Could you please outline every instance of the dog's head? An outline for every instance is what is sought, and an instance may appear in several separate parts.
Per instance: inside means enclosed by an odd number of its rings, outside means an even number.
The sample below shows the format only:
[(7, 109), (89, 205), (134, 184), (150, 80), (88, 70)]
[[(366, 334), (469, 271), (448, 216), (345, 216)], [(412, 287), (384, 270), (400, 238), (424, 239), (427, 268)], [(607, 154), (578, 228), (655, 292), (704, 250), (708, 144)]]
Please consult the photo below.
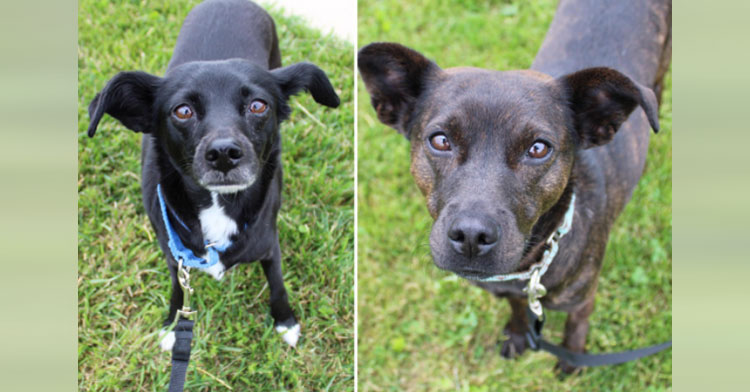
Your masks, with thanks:
[(92, 138), (103, 115), (107, 113), (135, 132), (152, 133), (166, 152), (172, 164), (179, 173), (207, 190), (222, 193), (233, 193), (247, 188), (254, 183), (261, 167), (273, 149), (279, 146), (279, 125), (291, 112), (287, 102), (290, 96), (303, 90), (309, 91), (317, 103), (332, 107), (339, 106), (339, 99), (324, 72), (313, 64), (301, 63), (269, 71), (244, 60), (234, 59), (225, 61), (191, 62), (175, 67), (163, 78), (140, 72), (122, 72), (114, 77), (89, 105), (90, 125), (87, 133)]
[(638, 104), (644, 109), (654, 130), (658, 130), (657, 103), (652, 91), (637, 84), (619, 72), (606, 68), (591, 68), (558, 78), (531, 71), (514, 71), (502, 72), (468, 68), (443, 69), (417, 52), (397, 44), (374, 43), (359, 50), (358, 66), (380, 121), (394, 128), (411, 141), (411, 170), (418, 186), (426, 197), (428, 210), (435, 220), (430, 237), (431, 252), (436, 265), (466, 277), (479, 278), (516, 271), (530, 243), (534, 226), (562, 197), (571, 174), (576, 151), (607, 143)]

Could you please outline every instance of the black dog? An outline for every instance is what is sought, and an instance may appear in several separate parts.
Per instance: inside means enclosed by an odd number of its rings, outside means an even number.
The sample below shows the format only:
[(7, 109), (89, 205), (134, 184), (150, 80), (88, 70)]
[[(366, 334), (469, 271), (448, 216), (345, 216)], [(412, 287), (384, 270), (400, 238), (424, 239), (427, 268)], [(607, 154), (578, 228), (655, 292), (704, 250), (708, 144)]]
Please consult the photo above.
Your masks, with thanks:
[[(435, 220), (429, 241), (435, 265), (471, 280), (477, 285), (510, 301), (513, 316), (504, 329), (509, 338), (502, 346), (502, 355), (509, 358), (527, 349), (526, 295), (522, 292), (525, 282), (488, 282), (501, 275), (525, 271), (540, 260), (547, 247), (545, 240), (560, 226), (567, 211), (574, 211), (571, 232), (559, 241), (560, 250), (541, 280), (549, 293), (541, 299), (544, 307), (569, 312), (563, 345), (574, 352), (583, 352), (599, 274), (611, 226), (629, 199), (643, 171), (651, 128), (658, 132), (658, 101), (652, 89), (660, 93), (671, 56), (671, 3), (667, 1), (637, 1), (563, 0), (531, 70), (502, 72), (468, 68), (443, 69), (415, 51), (394, 43), (374, 43), (359, 50), (358, 66), (379, 119), (411, 140), (412, 174), (427, 200), (427, 208)], [(574, 368), (562, 362), (563, 371), (571, 372)]]
[[(276, 222), (282, 182), (280, 123), (290, 115), (289, 97), (303, 90), (309, 90), (316, 102), (331, 107), (339, 106), (339, 99), (323, 71), (308, 62), (282, 68), (274, 22), (263, 9), (245, 0), (208, 0), (192, 10), (183, 24), (172, 59), (163, 78), (140, 72), (121, 72), (111, 79), (89, 105), (90, 123), (88, 134), (92, 137), (104, 112), (114, 117), (131, 130), (142, 133), (142, 192), (145, 206), (167, 261), (172, 280), (172, 293), (169, 313), (164, 325), (170, 325), (183, 302), (183, 294), (177, 279), (177, 261), (170, 250), (169, 231), (199, 259), (208, 260), (213, 253), (219, 260), (206, 270), (217, 279), (221, 279), (225, 271), (237, 264), (260, 260), (269, 284), (271, 312), (276, 328), (290, 345), (297, 345), (300, 327), (289, 305), (282, 277), (280, 250)], [(161, 343), (164, 349), (169, 349), (173, 341), (173, 333)]]

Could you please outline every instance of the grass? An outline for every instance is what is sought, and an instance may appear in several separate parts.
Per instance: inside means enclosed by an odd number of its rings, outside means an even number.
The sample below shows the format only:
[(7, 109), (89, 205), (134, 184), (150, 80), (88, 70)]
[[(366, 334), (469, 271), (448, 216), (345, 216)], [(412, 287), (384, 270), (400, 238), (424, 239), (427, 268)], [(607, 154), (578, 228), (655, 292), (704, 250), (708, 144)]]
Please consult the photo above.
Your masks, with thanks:
[[(353, 49), (352, 45), (306, 27), (300, 19), (283, 16), (280, 10), (272, 9), (279, 34), (283, 65), (310, 60), (327, 72), (343, 104), (336, 110), (321, 107), (305, 94), (292, 98), (293, 116), (282, 125), (284, 178), (283, 205), (278, 218), (285, 280), (291, 304), (302, 325), (303, 335), (296, 349), (288, 347), (273, 330), (268, 307), (268, 288), (259, 263), (235, 269), (220, 282), (198, 272), (192, 282), (197, 289), (193, 304), (198, 311), (193, 349), (186, 390), (279, 390), (353, 390), (353, 242)], [(143, 70), (160, 76), (164, 73), (184, 16), (198, 0), (164, 2), (83, 0), (79, 3), (78, 210), (78, 339), (79, 389), (85, 391), (109, 391), (113, 390), (164, 391), (169, 381), (170, 354), (159, 351), (157, 334), (168, 308), (170, 281), (165, 262), (144, 211), (139, 188), (140, 166), (140, 137), (106, 116), (93, 140), (84, 135), (88, 124), (87, 105), (108, 80), (120, 70)]]
[[(553, 370), (555, 360), (550, 354), (528, 352), (516, 361), (504, 361), (499, 355), (500, 330), (510, 315), (509, 305), (433, 266), (428, 243), (431, 222), (422, 197), (409, 173), (409, 143), (399, 134), (378, 122), (362, 82), (358, 89), (358, 344), (359, 391), (438, 390), (483, 391), (524, 390), (643, 390), (652, 391), (671, 390), (672, 375), (671, 351), (624, 365), (586, 369), (580, 375), (559, 380)], [(592, 352), (607, 352), (655, 344), (670, 339), (672, 326), (671, 235), (671, 76), (669, 75), (661, 109), (661, 133), (652, 137), (646, 171), (631, 200), (613, 228), (599, 281), (596, 309), (592, 316), (587, 348)], [(463, 65), (497, 69), (520, 69), (529, 67), (555, 12), (555, 1), (518, 2), (430, 1), (416, 6), (395, 0), (359, 1), (359, 47), (374, 41), (396, 41), (416, 49), (446, 67)], [(553, 341), (561, 341), (565, 315), (552, 311), (544, 334)]]

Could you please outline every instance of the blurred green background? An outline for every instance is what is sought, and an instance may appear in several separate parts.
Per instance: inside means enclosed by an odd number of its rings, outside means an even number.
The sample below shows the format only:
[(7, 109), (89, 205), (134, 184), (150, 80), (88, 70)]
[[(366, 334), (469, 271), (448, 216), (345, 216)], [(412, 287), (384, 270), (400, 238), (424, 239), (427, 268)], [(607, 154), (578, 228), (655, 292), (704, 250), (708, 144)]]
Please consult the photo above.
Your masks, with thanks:
[[(358, 348), (359, 390), (450, 390), (475, 391), (522, 390), (669, 390), (673, 387), (671, 351), (620, 366), (585, 369), (581, 375), (559, 381), (552, 369), (556, 361), (549, 353), (526, 352), (519, 360), (505, 361), (499, 356), (498, 342), (504, 339), (501, 331), (511, 312), (505, 302), (434, 266), (429, 251), (429, 234), (432, 221), (424, 206), (424, 201), (409, 172), (409, 142), (393, 130), (378, 122), (363, 84), (359, 78), (358, 97)], [(589, 352), (610, 352), (664, 342), (671, 338), (672, 182), (671, 132), (672, 128), (671, 79), (669, 75), (660, 113), (661, 133), (652, 137), (646, 171), (629, 204), (612, 229), (601, 277), (587, 345)], [(374, 41), (396, 41), (423, 53), (443, 67), (470, 66), (502, 70), (529, 68), (555, 12), (556, 1), (434, 1), (406, 2), (388, 0), (359, 2), (359, 47)], [(544, 334), (553, 341), (561, 341), (565, 314), (552, 311)]]
[[(273, 9), (284, 66), (305, 60), (316, 64), (327, 73), (343, 104), (336, 110), (317, 105), (310, 95), (302, 93), (290, 100), (292, 116), (282, 124), (284, 182), (282, 207), (278, 218), (284, 275), (291, 304), (302, 326), (302, 337), (296, 348), (289, 347), (274, 331), (269, 311), (267, 284), (259, 262), (232, 269), (220, 283), (202, 272), (194, 272), (192, 307), (197, 310), (195, 336), (185, 390), (216, 390), (230, 386), (237, 390), (351, 390), (353, 386), (354, 260), (353, 85), (353, 45), (308, 28), (301, 19), (284, 17), (280, 9)], [(79, 87), (78, 106), (78, 341), (79, 389), (90, 391), (121, 390), (165, 390), (169, 380), (170, 353), (160, 352), (157, 333), (168, 310), (171, 283), (164, 259), (143, 207), (140, 189), (140, 136), (106, 115), (93, 139), (86, 136), (88, 121), (87, 106), (96, 93), (120, 70), (141, 70), (158, 75), (164, 73), (184, 17), (198, 1), (186, 0), (164, 2), (84, 0), (80, 2), (78, 62)]]

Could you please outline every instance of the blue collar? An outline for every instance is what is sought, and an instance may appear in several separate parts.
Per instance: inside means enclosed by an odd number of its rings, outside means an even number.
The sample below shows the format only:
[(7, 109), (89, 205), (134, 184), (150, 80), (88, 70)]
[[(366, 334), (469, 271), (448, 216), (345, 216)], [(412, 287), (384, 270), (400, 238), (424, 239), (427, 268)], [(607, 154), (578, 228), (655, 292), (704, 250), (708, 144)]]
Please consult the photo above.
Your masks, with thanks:
[[(231, 246), (231, 242), (222, 247), (210, 244), (206, 240), (206, 258), (202, 258), (195, 255), (193, 251), (184, 246), (180, 238), (170, 223), (167, 211), (167, 207), (162, 193), (160, 184), (157, 184), (157, 193), (161, 211), (162, 219), (164, 223), (168, 238), (168, 246), (173, 257), (178, 263), (181, 259), (184, 266), (201, 269), (210, 267), (219, 262), (220, 254)], [(180, 219), (175, 213), (175, 218), (186, 230), (191, 231)]]

